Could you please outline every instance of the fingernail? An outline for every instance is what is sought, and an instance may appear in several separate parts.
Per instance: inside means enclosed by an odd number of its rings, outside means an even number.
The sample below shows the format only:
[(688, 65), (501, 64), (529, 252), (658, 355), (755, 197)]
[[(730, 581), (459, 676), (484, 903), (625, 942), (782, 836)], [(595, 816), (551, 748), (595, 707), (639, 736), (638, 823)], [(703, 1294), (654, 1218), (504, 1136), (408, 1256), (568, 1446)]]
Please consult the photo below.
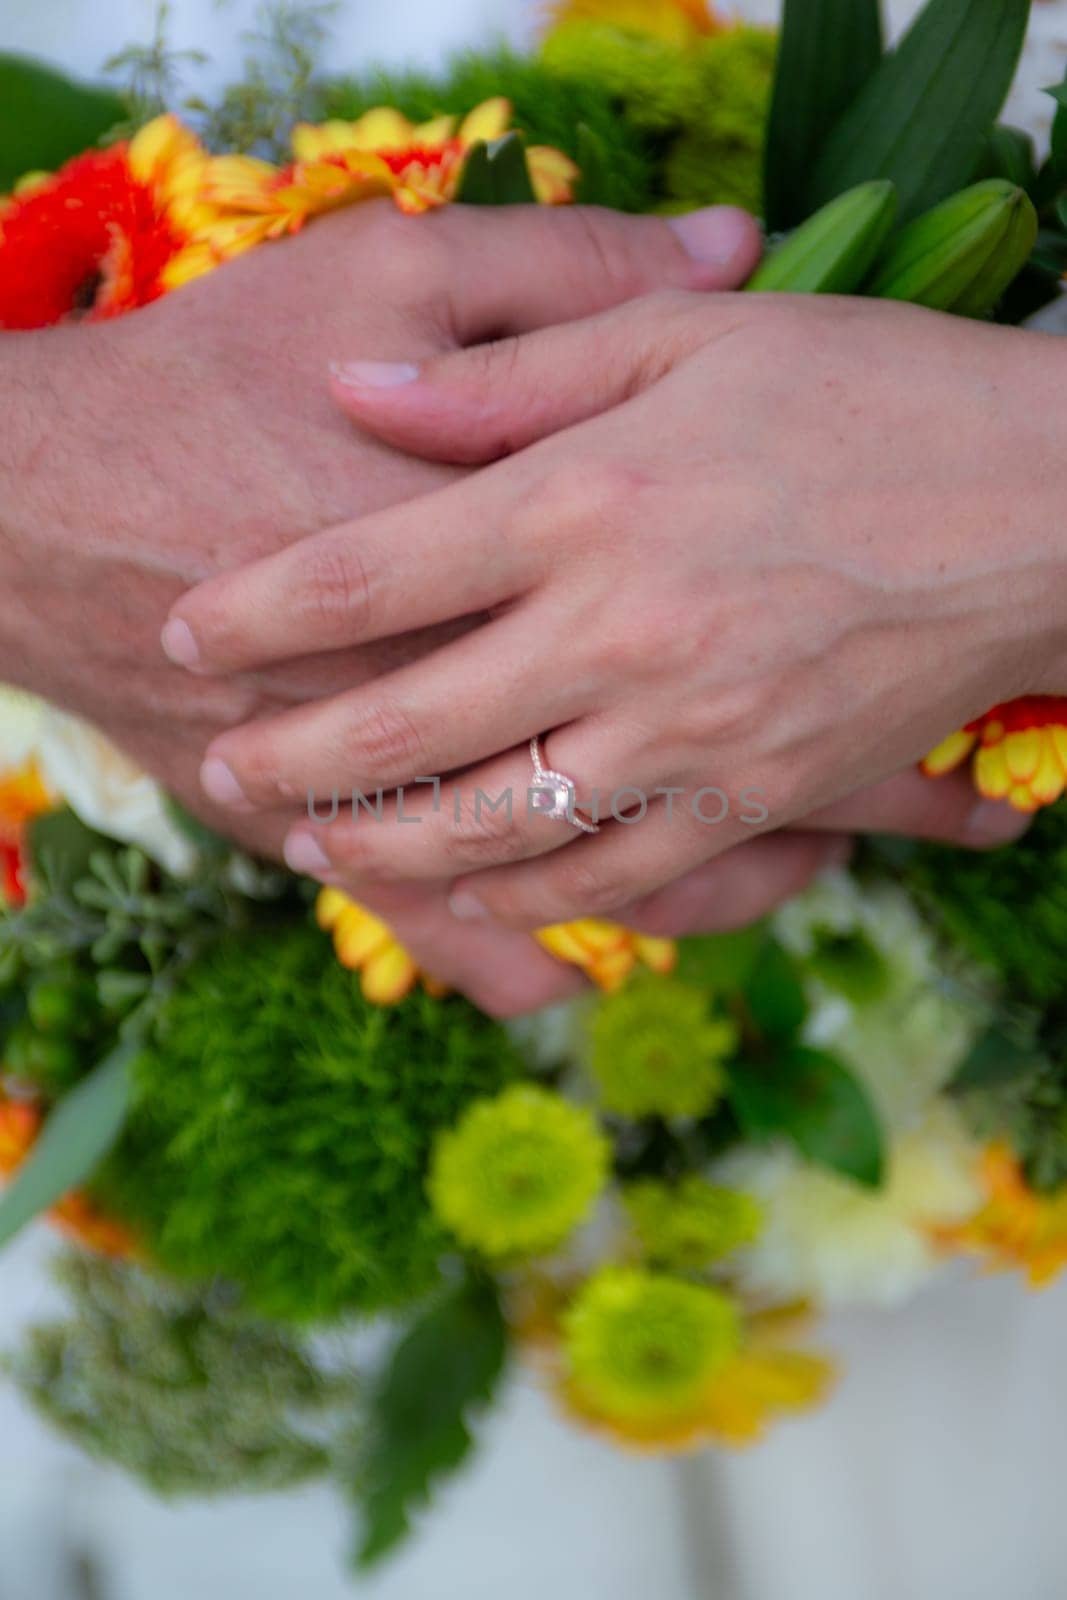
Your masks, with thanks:
[(965, 830), (966, 842), (979, 847), (992, 847), (1009, 843), (1018, 839), (1028, 830), (1033, 818), (1029, 815), (1017, 810), (1006, 803), (984, 800), (975, 806), (968, 819)]
[(200, 769), (200, 784), (207, 797), (219, 805), (233, 809), (244, 810), (252, 809), (231, 768), (219, 757), (207, 757)]
[(669, 224), (681, 241), (688, 254), (699, 263), (725, 267), (731, 265), (743, 250), (748, 250), (752, 237), (752, 222), (746, 213), (734, 207), (710, 207), (668, 219)]
[(412, 383), (418, 379), (420, 370), (416, 364), (372, 361), (354, 361), (343, 363), (331, 363), (330, 371), (336, 381), (344, 387), (359, 389), (392, 389)]
[(469, 891), (459, 890), (450, 895), (448, 902), (451, 913), (457, 920), (464, 922), (486, 920), (489, 914), (487, 909), (478, 897)]
[(200, 654), (196, 640), (188, 624), (181, 619), (173, 618), (165, 623), (161, 633), (161, 643), (164, 652), (173, 663), (185, 668), (193, 667), (199, 662)]
[(284, 844), (284, 859), (291, 870), (298, 873), (317, 877), (324, 873), (331, 871), (331, 861), (313, 835), (305, 831), (289, 833)]

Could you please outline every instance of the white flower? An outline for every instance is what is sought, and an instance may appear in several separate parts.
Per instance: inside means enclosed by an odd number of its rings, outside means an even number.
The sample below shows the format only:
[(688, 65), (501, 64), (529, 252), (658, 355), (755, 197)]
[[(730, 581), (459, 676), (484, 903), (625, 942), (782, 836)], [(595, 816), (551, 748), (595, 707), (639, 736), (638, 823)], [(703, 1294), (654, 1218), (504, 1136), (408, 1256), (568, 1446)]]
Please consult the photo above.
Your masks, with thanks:
[(57, 802), (63, 801), (89, 826), (110, 837), (136, 845), (175, 875), (189, 875), (195, 864), (195, 849), (168, 814), (162, 789), (92, 726), (20, 691), (0, 687), (0, 772), (35, 762), (47, 790)]
[(935, 1271), (941, 1260), (929, 1234), (932, 1226), (957, 1223), (972, 1215), (981, 1203), (982, 1193), (978, 1175), (980, 1153), (951, 1102), (935, 1101), (921, 1124), (891, 1146), (887, 1181), (880, 1190), (871, 1190), (805, 1161), (790, 1147), (742, 1148), (728, 1154), (714, 1169), (715, 1180), (747, 1191), (759, 1200), (766, 1216), (763, 1231), (755, 1243), (734, 1259), (740, 1289), (777, 1300), (810, 1299), (825, 1307), (894, 1306), (910, 1298)]
[(811, 1009), (803, 1032), (806, 1043), (837, 1053), (867, 1088), (885, 1125), (896, 1132), (915, 1126), (932, 1098), (947, 1085), (988, 1018), (988, 1006), (976, 977), (947, 974), (934, 936), (904, 891), (888, 884), (860, 885), (842, 870), (825, 873), (809, 890), (782, 908), (775, 917), (775, 932), (786, 948), (803, 961), (811, 957), (826, 936), (864, 938), (884, 962), (885, 980), (877, 997), (853, 1001), (815, 975), (808, 975), (807, 986)]

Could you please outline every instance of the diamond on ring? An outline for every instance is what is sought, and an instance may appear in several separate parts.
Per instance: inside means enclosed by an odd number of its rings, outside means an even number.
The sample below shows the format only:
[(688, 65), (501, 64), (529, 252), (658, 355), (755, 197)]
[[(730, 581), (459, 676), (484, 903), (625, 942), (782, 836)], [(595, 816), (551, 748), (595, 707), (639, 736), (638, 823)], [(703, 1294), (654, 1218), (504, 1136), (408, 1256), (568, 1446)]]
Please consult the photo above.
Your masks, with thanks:
[(530, 753), (534, 769), (534, 780), (531, 786), (531, 807), (549, 819), (569, 821), (575, 828), (587, 833), (596, 833), (600, 831), (598, 824), (587, 821), (578, 815), (575, 809), (576, 784), (564, 774), (544, 766), (541, 758), (540, 739), (535, 736), (530, 743)]

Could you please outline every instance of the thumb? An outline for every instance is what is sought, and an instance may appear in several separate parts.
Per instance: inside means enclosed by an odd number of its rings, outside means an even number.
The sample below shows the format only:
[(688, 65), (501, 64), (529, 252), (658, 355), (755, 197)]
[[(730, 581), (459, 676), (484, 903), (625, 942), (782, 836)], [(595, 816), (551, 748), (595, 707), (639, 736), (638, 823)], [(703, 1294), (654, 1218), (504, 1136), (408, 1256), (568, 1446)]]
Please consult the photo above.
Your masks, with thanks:
[(671, 294), (647, 297), (596, 317), (429, 358), (419, 364), (358, 361), (335, 364), (331, 370), (333, 398), (360, 428), (408, 454), (463, 466), (491, 462), (621, 404), (652, 385), (679, 360), (736, 325), (733, 297)]
[(675, 217), (632, 216), (597, 207), (510, 206), (497, 208), (455, 205), (441, 209), (417, 224), (440, 249), (442, 293), (445, 297), (446, 322), (460, 346), (582, 318), (657, 289), (722, 290), (739, 288), (751, 274), (761, 255), (761, 234), (754, 219), (734, 207), (712, 207)]

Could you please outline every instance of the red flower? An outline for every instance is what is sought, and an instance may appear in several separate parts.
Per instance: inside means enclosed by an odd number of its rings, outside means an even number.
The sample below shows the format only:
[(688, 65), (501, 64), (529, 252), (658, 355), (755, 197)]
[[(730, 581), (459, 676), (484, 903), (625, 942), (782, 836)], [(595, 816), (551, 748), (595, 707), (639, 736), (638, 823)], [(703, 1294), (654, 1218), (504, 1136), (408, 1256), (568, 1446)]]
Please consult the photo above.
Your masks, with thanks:
[(97, 320), (147, 304), (163, 293), (162, 272), (182, 244), (154, 190), (132, 177), (124, 144), (80, 156), (0, 209), (0, 329), (34, 329), (79, 316)]

